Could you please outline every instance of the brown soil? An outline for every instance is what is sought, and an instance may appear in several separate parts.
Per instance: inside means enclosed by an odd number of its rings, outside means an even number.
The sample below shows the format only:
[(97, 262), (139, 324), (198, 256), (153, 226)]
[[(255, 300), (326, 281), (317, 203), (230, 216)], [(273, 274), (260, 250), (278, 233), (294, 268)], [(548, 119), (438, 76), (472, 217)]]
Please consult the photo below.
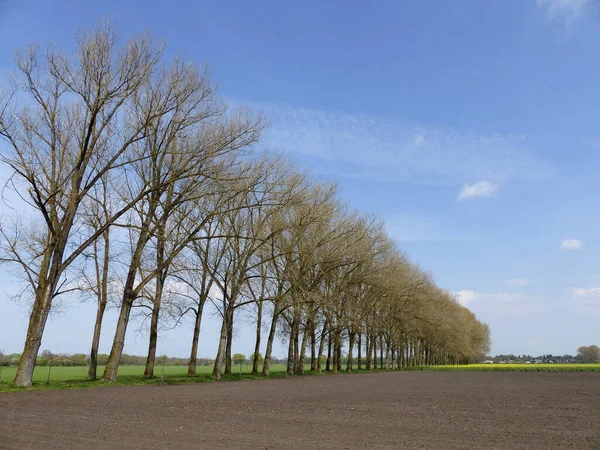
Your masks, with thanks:
[(600, 373), (434, 373), (398, 372), (373, 374), (300, 377), (289, 379), (166, 386), (112, 387), (82, 390), (29, 392), (0, 394), (0, 449), (60, 449), (267, 448), (271, 449), (290, 448), (505, 449), (600, 449)]

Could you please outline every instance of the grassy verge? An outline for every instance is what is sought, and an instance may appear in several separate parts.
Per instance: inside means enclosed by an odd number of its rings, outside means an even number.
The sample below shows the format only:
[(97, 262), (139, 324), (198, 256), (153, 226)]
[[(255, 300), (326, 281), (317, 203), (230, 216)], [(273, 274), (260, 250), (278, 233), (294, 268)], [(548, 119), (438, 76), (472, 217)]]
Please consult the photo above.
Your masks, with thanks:
[[(147, 378), (143, 376), (144, 366), (120, 366), (117, 382), (109, 384), (101, 380), (93, 381), (87, 381), (87, 367), (53, 367), (50, 372), (50, 383), (48, 383), (49, 367), (35, 367), (32, 388), (22, 388), (16, 386), (11, 382), (16, 372), (16, 367), (4, 367), (0, 379), (0, 392), (57, 389), (85, 388), (111, 385), (153, 385), (199, 383), (212, 381), (212, 367), (204, 366), (199, 366), (195, 377), (187, 377), (187, 367), (179, 366), (168, 366), (155, 368), (155, 378)], [(237, 367), (233, 370), (233, 374), (229, 376), (223, 376), (222, 381), (264, 379), (262, 375), (252, 374), (250, 366), (244, 366), (241, 373)], [(274, 365), (271, 369), (271, 375), (267, 378), (281, 378), (286, 376), (285, 365)], [(105, 367), (100, 366), (97, 373), (100, 378)]]
[[(212, 379), (212, 366), (198, 366), (196, 377), (187, 377), (187, 367), (179, 366), (156, 367), (154, 378), (147, 378), (143, 376), (144, 366), (120, 366), (117, 382), (113, 383), (107, 383), (101, 380), (87, 381), (87, 367), (52, 367), (50, 374), (50, 380), (48, 384), (48, 367), (36, 367), (34, 371), (33, 384), (31, 388), (17, 387), (11, 382), (16, 372), (16, 367), (5, 367), (0, 379), (0, 392), (18, 392), (36, 390), (49, 390), (87, 388), (106, 386), (158, 385), (171, 385), (210, 382), (219, 382)], [(233, 368), (233, 374), (228, 376), (223, 375), (221, 381), (229, 381), (274, 379), (287, 377), (286, 366), (281, 364), (271, 365), (270, 375), (266, 377), (261, 374), (251, 374), (251, 366), (244, 366), (240, 374), (239, 367)], [(316, 375), (329, 375), (334, 373), (324, 371), (320, 373), (306, 370), (305, 376)], [(98, 366), (98, 378), (102, 375), (104, 367)]]

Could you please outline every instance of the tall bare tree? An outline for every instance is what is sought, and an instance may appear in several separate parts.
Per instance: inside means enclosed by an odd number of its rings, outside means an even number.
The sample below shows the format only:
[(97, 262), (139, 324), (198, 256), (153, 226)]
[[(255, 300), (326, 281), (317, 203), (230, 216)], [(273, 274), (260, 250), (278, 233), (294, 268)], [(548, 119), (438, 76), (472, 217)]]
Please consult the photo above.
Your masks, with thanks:
[[(249, 147), (257, 141), (264, 126), (261, 119), (243, 111), (236, 114), (225, 115), (225, 111), (214, 109), (214, 100), (207, 90), (211, 89), (205, 78), (199, 78), (195, 70), (189, 74), (193, 81), (183, 83), (185, 105), (180, 110), (182, 115), (156, 127), (162, 137), (150, 140), (148, 150), (152, 156), (139, 167), (137, 181), (142, 187), (132, 185), (131, 192), (144, 191), (147, 184), (153, 187), (137, 208), (138, 217), (136, 225), (126, 224), (134, 233), (132, 251), (121, 303), (121, 310), (112, 347), (103, 377), (107, 381), (115, 381), (130, 315), (133, 304), (152, 280), (158, 280), (160, 284), (156, 294), (161, 291), (170, 264), (204, 228), (205, 224), (215, 216), (223, 212), (228, 199), (238, 195), (231, 180), (237, 177), (231, 172), (236, 171), (235, 154)], [(160, 254), (164, 249), (163, 243), (158, 246), (156, 265), (153, 270), (147, 270), (142, 278), (136, 278), (142, 266), (142, 260), (150, 242), (158, 236), (157, 242), (164, 241), (161, 231), (167, 217), (176, 211), (177, 220), (171, 221), (178, 230), (176, 239), (167, 254)], [(199, 200), (223, 190), (222, 205), (218, 205), (212, 210), (204, 210), (196, 207)], [(185, 66), (187, 72), (190, 66)], [(189, 92), (192, 86), (194, 92)]]
[(111, 186), (107, 176), (104, 176), (96, 186), (91, 190), (91, 194), (87, 202), (83, 206), (81, 214), (83, 217), (81, 221), (93, 230), (101, 228), (106, 229), (83, 254), (86, 260), (92, 260), (91, 276), (87, 274), (85, 262), (81, 275), (85, 283), (85, 288), (91, 291), (96, 300), (96, 315), (89, 359), (88, 380), (97, 380), (98, 352), (104, 315), (108, 304), (112, 278), (110, 265), (115, 262), (115, 255), (111, 243), (111, 228), (103, 227), (112, 217), (116, 207), (111, 190), (116, 186)]
[(65, 272), (83, 251), (100, 236), (140, 198), (134, 198), (123, 204), (104, 225), (85, 238), (72, 242), (73, 230), (79, 220), (78, 214), (81, 204), (101, 178), (109, 172), (121, 170), (132, 161), (140, 157), (130, 150), (134, 144), (145, 138), (147, 126), (155, 117), (167, 113), (169, 109), (139, 108), (143, 87), (150, 83), (162, 53), (161, 48), (154, 45), (147, 34), (130, 39), (126, 46), (120, 47), (117, 34), (110, 24), (102, 24), (78, 38), (75, 54), (70, 56), (50, 46), (43, 55), (33, 46), (20, 53), (17, 58), (17, 82), (3, 90), (0, 99), (0, 136), (9, 144), (9, 150), (0, 156), (1, 161), (13, 170), (12, 187), (39, 215), (44, 224), (34, 236), (16, 236), (17, 239), (28, 239), (37, 249), (33, 257), (16, 252), (16, 247), (9, 245), (4, 259), (19, 265), (26, 275), (31, 291), (33, 302), (24, 349), (14, 383), (30, 387), (36, 357), (46, 323), (54, 298), (61, 294)]

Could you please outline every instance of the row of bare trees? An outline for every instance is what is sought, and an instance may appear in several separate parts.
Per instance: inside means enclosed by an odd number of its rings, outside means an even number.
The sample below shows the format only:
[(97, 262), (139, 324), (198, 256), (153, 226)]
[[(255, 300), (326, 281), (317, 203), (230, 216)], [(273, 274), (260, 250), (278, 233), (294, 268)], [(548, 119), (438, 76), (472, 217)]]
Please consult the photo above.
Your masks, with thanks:
[(351, 211), (337, 199), (335, 187), (317, 183), (283, 157), (255, 150), (267, 123), (258, 113), (243, 109), (227, 109), (217, 96), (207, 70), (177, 57), (170, 66), (164, 63), (163, 50), (145, 33), (122, 43), (111, 24), (101, 24), (78, 38), (75, 52), (69, 55), (51, 46), (42, 52), (33, 46), (18, 54), (15, 78), (0, 90), (0, 135), (6, 144), (0, 158), (12, 174), (5, 188), (21, 197), (0, 222), (0, 260), (12, 267), (32, 305), (25, 345), (14, 383), (29, 386), (48, 315), (59, 296), (91, 294), (98, 304), (91, 348), (89, 378), (96, 378), (98, 349), (104, 314), (110, 302), (118, 307), (119, 317), (103, 380), (115, 381), (134, 307), (148, 312), (149, 336), (145, 376), (153, 376), (160, 321), (190, 317), (194, 324), (188, 373), (195, 376), (200, 329), (206, 303), (215, 305), (222, 321), (213, 377), (231, 373), (234, 328), (240, 315), (253, 316), (257, 335), (252, 369), (258, 373), (263, 320), (267, 316), (268, 333), (262, 371), (267, 376), (276, 336), (288, 341), (288, 373), (322, 369), (320, 355), (327, 353), (326, 369), (341, 371), (342, 349), (347, 350), (349, 370), (356, 350), (359, 365), (397, 367), (407, 365), (473, 361), (489, 347), (489, 330), (448, 293), (436, 287), (427, 274), (409, 262), (386, 235), (380, 221)]

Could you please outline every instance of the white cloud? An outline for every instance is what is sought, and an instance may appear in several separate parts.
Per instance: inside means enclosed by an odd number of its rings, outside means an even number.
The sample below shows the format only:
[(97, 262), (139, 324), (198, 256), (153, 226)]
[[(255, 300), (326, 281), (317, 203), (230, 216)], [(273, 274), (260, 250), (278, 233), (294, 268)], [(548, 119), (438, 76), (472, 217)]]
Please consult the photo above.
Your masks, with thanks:
[(525, 300), (525, 295), (518, 293), (487, 293), (485, 294), (481, 294), (482, 299), (492, 303), (499, 304), (505, 304), (517, 302)]
[(462, 290), (455, 293), (457, 299), (463, 306), (473, 302), (478, 301), (501, 304), (509, 303), (525, 299), (523, 295), (518, 293), (483, 293), (471, 290)]
[(583, 313), (589, 314), (600, 315), (600, 287), (592, 287), (590, 288), (576, 288), (572, 289), (572, 296), (575, 300), (575, 304), (582, 308)]
[(474, 301), (479, 299), (480, 295), (476, 292), (472, 290), (463, 290), (455, 293), (457, 300), (461, 305), (465, 306)]
[(498, 189), (497, 185), (487, 181), (479, 181), (473, 184), (465, 184), (459, 193), (457, 200), (462, 200), (472, 198), (486, 198), (490, 197), (496, 193)]
[(561, 249), (566, 250), (577, 250), (582, 248), (583, 246), (583, 242), (579, 240), (575, 239), (568, 239), (563, 241), (561, 245)]
[(534, 340), (530, 339), (529, 339), (527, 340), (526, 341), (526, 345), (530, 346), (534, 346), (538, 345), (538, 342)]
[(479, 313), (482, 311), (489, 313), (515, 315), (525, 315), (538, 313), (547, 309), (539, 300), (538, 298), (529, 296), (519, 293), (501, 292), (497, 293), (485, 293), (472, 290), (462, 290), (455, 293), (455, 297), (460, 304), (464, 306), (468, 306)]
[(372, 181), (389, 182), (407, 182), (420, 184), (453, 186), (471, 180), (487, 180), (491, 183), (503, 183), (510, 179), (527, 180), (546, 179), (552, 175), (554, 168), (526, 148), (525, 138), (521, 136), (489, 135), (457, 131), (450, 128), (414, 125), (400, 120), (390, 120), (374, 117), (298, 108), (285, 105), (266, 105), (254, 104), (273, 120), (265, 136), (266, 145), (278, 151), (286, 151), (304, 159), (309, 159), (308, 163), (314, 165), (313, 172), (328, 175), (342, 176)]
[(545, 10), (549, 19), (562, 18), (566, 21), (567, 24), (580, 17), (585, 11), (587, 7), (591, 5), (591, 0), (537, 0), (537, 6)]
[(516, 288), (525, 287), (529, 285), (529, 280), (527, 279), (514, 278), (512, 279), (508, 279), (506, 283), (507, 283), (508, 286), (512, 288)]
[(593, 287), (591, 288), (574, 288), (572, 291), (572, 295), (575, 297), (600, 297), (600, 287)]

